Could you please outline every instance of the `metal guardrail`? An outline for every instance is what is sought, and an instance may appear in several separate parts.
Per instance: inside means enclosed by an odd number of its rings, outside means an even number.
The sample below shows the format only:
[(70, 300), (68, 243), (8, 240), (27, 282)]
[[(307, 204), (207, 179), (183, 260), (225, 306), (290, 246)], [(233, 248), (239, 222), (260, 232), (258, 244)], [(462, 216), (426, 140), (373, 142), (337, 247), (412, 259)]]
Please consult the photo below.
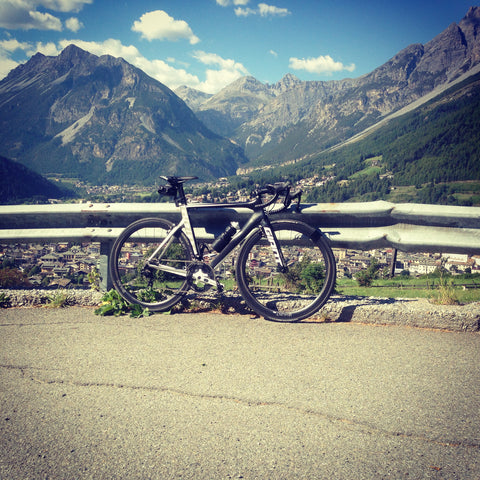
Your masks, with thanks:
[[(274, 216), (280, 218), (298, 218), (324, 231), (333, 247), (367, 250), (389, 247), (408, 252), (430, 252), (480, 254), (480, 208), (415, 204), (393, 204), (382, 200), (377, 202), (329, 204), (303, 204), (301, 213), (286, 213)], [(138, 219), (148, 217), (161, 217), (176, 221), (180, 219), (180, 210), (170, 203), (140, 204), (123, 203), (103, 204), (78, 204), (0, 206), (0, 243), (27, 243), (47, 241), (101, 242), (100, 271), (104, 286), (108, 286), (108, 258), (113, 241), (127, 225)], [(252, 212), (248, 209), (234, 208), (204, 209), (198, 208), (192, 216), (192, 221), (198, 240), (209, 242), (221, 232), (230, 221), (244, 222)]]

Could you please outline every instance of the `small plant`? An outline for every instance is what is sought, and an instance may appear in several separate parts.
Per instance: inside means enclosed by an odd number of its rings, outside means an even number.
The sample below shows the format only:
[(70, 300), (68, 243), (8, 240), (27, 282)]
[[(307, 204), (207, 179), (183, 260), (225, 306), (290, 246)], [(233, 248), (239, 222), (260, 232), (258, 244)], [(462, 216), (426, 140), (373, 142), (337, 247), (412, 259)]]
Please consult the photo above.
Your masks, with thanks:
[(436, 304), (445, 305), (455, 305), (459, 303), (458, 296), (455, 290), (453, 280), (451, 279), (447, 279), (444, 275), (440, 275), (439, 280), (438, 286), (431, 300)]
[(87, 278), (91, 289), (95, 291), (99, 291), (100, 289), (100, 273), (97, 267), (95, 267), (88, 273)]
[(6, 308), (10, 306), (11, 304), (11, 300), (4, 292), (0, 293), (0, 308)]
[(130, 313), (130, 317), (137, 318), (149, 316), (151, 313), (148, 308), (144, 308), (137, 304), (131, 304), (125, 301), (116, 290), (112, 289), (110, 291), (104, 294), (101, 305), (96, 309), (94, 313), (101, 316), (107, 316), (111, 315), (118, 316)]
[(74, 304), (74, 299), (71, 293), (70, 293), (65, 290), (58, 290), (52, 295), (47, 295), (47, 302), (46, 306), (49, 308), (63, 308)]
[(140, 318), (149, 316), (153, 313), (147, 308), (144, 308), (141, 306), (137, 304), (132, 304), (134, 305), (129, 305), (130, 315), (130, 317), (135, 318)]

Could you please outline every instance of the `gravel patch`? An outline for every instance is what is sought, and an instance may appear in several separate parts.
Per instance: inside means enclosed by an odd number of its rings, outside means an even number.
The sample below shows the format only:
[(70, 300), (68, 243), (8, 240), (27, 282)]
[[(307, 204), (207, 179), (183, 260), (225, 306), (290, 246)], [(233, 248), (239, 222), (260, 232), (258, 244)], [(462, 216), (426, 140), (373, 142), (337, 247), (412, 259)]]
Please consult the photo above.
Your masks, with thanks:
[(50, 290), (28, 289), (26, 290), (0, 290), (0, 293), (4, 293), (9, 299), (9, 303), (11, 307), (33, 307), (44, 306), (50, 303), (58, 296), (65, 295), (65, 306), (97, 306), (101, 301), (103, 294), (104, 293), (92, 290), (69, 289), (61, 290)]

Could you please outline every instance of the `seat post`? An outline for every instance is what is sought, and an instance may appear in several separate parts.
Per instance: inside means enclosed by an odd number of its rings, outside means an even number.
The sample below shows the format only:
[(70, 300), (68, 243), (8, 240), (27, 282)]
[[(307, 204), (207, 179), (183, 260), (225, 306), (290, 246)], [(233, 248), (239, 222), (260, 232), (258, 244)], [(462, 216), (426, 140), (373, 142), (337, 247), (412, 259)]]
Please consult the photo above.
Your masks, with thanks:
[(184, 192), (183, 183), (177, 183), (175, 186), (177, 190), (177, 194), (175, 198), (175, 202), (176, 206), (184, 205), (188, 204), (187, 203), (186, 197)]

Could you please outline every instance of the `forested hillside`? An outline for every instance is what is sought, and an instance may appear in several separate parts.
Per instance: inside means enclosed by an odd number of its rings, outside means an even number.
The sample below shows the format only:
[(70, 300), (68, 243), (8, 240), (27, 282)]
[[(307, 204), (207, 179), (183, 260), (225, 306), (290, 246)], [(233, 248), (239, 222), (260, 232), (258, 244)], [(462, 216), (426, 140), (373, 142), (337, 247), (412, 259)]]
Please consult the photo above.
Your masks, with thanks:
[(452, 88), (430, 102), (410, 113), (395, 119), (362, 140), (335, 150), (322, 153), (311, 159), (288, 166), (258, 173), (254, 176), (257, 181), (272, 181), (281, 177), (297, 180), (314, 176), (325, 177), (335, 177), (334, 181), (328, 181), (323, 186), (314, 188), (308, 196), (308, 200), (316, 202), (387, 199), (398, 201), (414, 201), (426, 203), (480, 204), (480, 74)]
[(74, 195), (65, 189), (49, 181), (40, 175), (30, 170), (21, 164), (0, 156), (0, 204), (35, 203), (45, 203), (50, 198), (62, 198)]

